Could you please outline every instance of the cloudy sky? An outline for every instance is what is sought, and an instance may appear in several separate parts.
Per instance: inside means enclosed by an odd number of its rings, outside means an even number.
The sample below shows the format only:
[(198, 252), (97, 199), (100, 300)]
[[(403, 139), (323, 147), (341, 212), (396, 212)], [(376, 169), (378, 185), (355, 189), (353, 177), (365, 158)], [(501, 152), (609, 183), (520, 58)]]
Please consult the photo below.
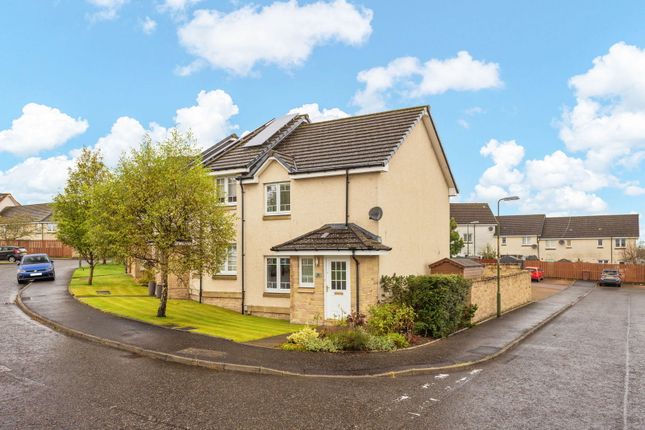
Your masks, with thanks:
[(63, 186), (69, 166), (81, 146), (100, 147), (110, 165), (116, 164), (122, 151), (138, 144), (145, 132), (160, 140), (170, 127), (193, 131), (200, 144), (206, 147), (231, 132), (241, 133), (289, 111), (302, 111), (319, 120), (422, 104), (429, 104), (461, 191), (460, 201), (492, 201), (508, 193), (520, 195), (521, 201), (505, 206), (507, 213), (583, 214), (645, 212), (645, 9), (641, 1), (418, 1), (294, 0), (290, 1), (124, 0), (9, 0), (0, 8), (0, 192), (10, 191), (23, 203), (48, 201)]

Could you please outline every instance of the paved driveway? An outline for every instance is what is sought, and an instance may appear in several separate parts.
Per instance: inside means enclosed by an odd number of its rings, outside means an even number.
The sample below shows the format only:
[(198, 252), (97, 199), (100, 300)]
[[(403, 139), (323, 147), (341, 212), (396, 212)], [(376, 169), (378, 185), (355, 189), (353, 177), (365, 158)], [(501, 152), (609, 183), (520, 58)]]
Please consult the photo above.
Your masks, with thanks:
[[(374, 380), (332, 380), (274, 377), (216, 372), (142, 358), (61, 335), (30, 320), (10, 301), (17, 290), (13, 266), (0, 266), (0, 419), (0, 428), (135, 428), (139, 429), (194, 428), (438, 428), (442, 429), (545, 428), (645, 428), (644, 361), (640, 359), (645, 351), (645, 291), (638, 289), (597, 289), (577, 305), (502, 358), (481, 367), (451, 374)], [(58, 261), (59, 267), (75, 263)]]

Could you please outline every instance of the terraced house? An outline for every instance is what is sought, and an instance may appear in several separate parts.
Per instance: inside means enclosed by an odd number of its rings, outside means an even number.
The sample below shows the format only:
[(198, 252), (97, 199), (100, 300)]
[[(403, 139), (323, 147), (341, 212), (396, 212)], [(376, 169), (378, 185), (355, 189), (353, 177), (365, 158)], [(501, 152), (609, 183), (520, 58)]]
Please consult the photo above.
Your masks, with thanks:
[(56, 240), (56, 224), (53, 219), (53, 209), (50, 203), (22, 205), (9, 193), (0, 193), (0, 240)]
[(219, 186), (221, 202), (228, 207), (237, 222), (237, 236), (219, 273), (191, 278), (190, 297), (238, 311), (305, 323), (339, 318), (355, 310), (365, 311), (380, 298), (379, 281), (382, 274), (428, 274), (428, 264), (449, 256), (449, 196), (457, 194), (457, 188), (428, 107), (423, 106), (342, 119), (312, 123), (306, 115), (289, 115), (272, 120), (242, 138), (233, 135), (204, 152), (203, 159)]

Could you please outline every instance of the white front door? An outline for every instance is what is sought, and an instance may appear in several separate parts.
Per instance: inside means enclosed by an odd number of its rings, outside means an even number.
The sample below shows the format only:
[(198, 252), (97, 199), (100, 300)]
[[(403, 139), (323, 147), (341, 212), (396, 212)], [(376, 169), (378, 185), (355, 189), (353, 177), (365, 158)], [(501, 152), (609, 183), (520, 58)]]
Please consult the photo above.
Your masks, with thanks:
[(327, 257), (325, 267), (325, 294), (324, 309), (325, 319), (342, 319), (351, 313), (351, 297), (350, 274), (350, 262), (348, 258), (336, 257)]

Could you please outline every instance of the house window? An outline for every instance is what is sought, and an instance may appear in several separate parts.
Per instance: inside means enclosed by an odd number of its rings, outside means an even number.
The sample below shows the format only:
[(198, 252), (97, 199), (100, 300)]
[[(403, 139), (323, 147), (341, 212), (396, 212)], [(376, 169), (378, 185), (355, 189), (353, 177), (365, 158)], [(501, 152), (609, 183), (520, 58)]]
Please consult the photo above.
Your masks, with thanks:
[(472, 233), (464, 233), (463, 236), (464, 242), (467, 243), (472, 243)]
[(272, 291), (286, 291), (290, 290), (290, 258), (286, 257), (266, 257), (266, 289)]
[(546, 240), (546, 249), (556, 249), (556, 241), (554, 240)]
[(522, 239), (522, 245), (530, 245), (531, 243), (531, 236), (523, 236)]
[(233, 205), (237, 202), (236, 189), (236, 181), (234, 177), (221, 177), (216, 179), (216, 181), (218, 192), (218, 199), (220, 203), (228, 205)]
[(602, 248), (603, 246), (603, 239), (598, 239), (597, 242), (597, 246), (598, 248)]
[(314, 288), (314, 257), (300, 257), (300, 287)]
[(233, 244), (228, 247), (226, 257), (220, 268), (219, 274), (228, 275), (237, 275), (237, 248), (236, 244)]
[(625, 248), (626, 246), (626, 239), (624, 238), (616, 238), (615, 241), (615, 248)]
[(56, 232), (57, 226), (57, 224), (55, 223), (48, 223), (47, 225), (46, 223), (46, 228), (47, 232), (52, 233)]
[(290, 183), (277, 183), (275, 184), (270, 184), (266, 185), (265, 202), (266, 214), (286, 214), (290, 213)]
[(608, 264), (608, 260), (598, 260), (598, 263), (603, 264)]
[(507, 239), (506, 237), (502, 237), (501, 240), (501, 245), (505, 246), (506, 244), (507, 246)]
[(572, 241), (570, 240), (566, 240), (565, 243), (567, 248), (572, 248)]

